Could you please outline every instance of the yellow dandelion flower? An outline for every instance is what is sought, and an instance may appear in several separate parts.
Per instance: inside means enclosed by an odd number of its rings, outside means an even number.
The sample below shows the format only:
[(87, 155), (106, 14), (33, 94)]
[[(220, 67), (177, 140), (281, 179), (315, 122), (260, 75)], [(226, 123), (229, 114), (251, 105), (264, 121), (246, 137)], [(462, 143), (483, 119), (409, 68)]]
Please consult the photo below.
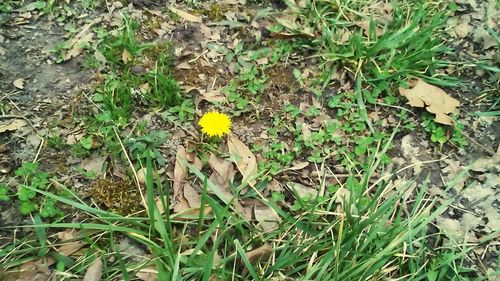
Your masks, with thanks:
[(197, 124), (201, 126), (203, 133), (211, 137), (217, 136), (221, 137), (225, 134), (230, 134), (231, 121), (229, 117), (225, 114), (217, 112), (206, 112), (201, 118)]

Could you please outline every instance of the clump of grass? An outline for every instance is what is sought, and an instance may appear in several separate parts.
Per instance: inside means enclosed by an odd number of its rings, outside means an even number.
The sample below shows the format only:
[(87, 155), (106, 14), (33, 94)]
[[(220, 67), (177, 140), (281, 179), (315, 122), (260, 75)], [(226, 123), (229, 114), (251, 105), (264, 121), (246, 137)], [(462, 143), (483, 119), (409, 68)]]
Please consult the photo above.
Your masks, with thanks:
[[(322, 57), (324, 61), (323, 68), (330, 78), (338, 69), (346, 69), (356, 76), (361, 75), (367, 82), (388, 81), (402, 81), (409, 77), (422, 77), (436, 84), (445, 85), (453, 85), (456, 80), (436, 71), (448, 64), (439, 58), (452, 51), (444, 44), (443, 35), (447, 12), (443, 9), (444, 4), (419, 1), (412, 3), (406, 1), (388, 4), (382, 7), (382, 3), (374, 3), (370, 1), (361, 1), (341, 0), (334, 3), (330, 1), (306, 1), (306, 7), (300, 7), (290, 1), (286, 1), (290, 9), (295, 12), (297, 19), (293, 22), (282, 22), (285, 28), (292, 32), (306, 36), (310, 40), (304, 40), (304, 45), (316, 50), (318, 56)], [(377, 19), (375, 13), (381, 13)], [(328, 78), (324, 83), (330, 83)], [(389, 10), (384, 12), (383, 7)]]
[[(173, 55), (169, 43), (163, 42), (161, 47), (152, 44), (142, 43), (136, 38), (139, 27), (138, 23), (124, 16), (123, 18), (124, 26), (113, 32), (107, 33), (97, 47), (105, 59), (108, 73), (104, 77), (103, 86), (98, 88), (97, 93), (94, 97), (94, 101), (104, 104), (104, 110), (109, 112), (112, 119), (123, 125), (127, 123), (133, 113), (138, 109), (140, 104), (144, 104), (151, 108), (168, 108), (178, 105), (182, 100), (180, 94), (180, 88), (177, 82), (173, 77), (171, 72)], [(152, 70), (138, 73), (131, 68), (136, 67), (146, 68), (141, 65), (154, 60), (154, 66)]]
[[(141, 192), (142, 201), (147, 208), (143, 211), (126, 217), (100, 209), (86, 203), (68, 190), (73, 197), (65, 198), (36, 187), (27, 187), (27, 189), (63, 204), (71, 205), (87, 215), (88, 219), (77, 223), (45, 223), (38, 217), (33, 224), (23, 226), (35, 229), (38, 237), (52, 237), (47, 234), (56, 229), (77, 229), (82, 233), (91, 233), (78, 238), (87, 243), (83, 257), (78, 259), (57, 256), (53, 246), (44, 239), (23, 238), (15, 243), (0, 249), (0, 258), (5, 272), (12, 272), (19, 263), (39, 259), (40, 249), (60, 262), (58, 269), (63, 274), (77, 278), (82, 276), (94, 259), (100, 258), (104, 261), (103, 278), (112, 278), (118, 276), (133, 278), (141, 269), (148, 268), (157, 272), (158, 280), (209, 280), (214, 277), (223, 280), (268, 280), (274, 278), (283, 278), (292, 280), (381, 280), (386, 279), (423, 280), (463, 280), (464, 274), (474, 276), (474, 269), (465, 267), (461, 261), (471, 249), (462, 247), (441, 251), (431, 249), (430, 238), (440, 239), (438, 234), (430, 234), (427, 229), (430, 222), (446, 210), (452, 199), (444, 201), (426, 196), (426, 183), (417, 186), (410, 182), (393, 181), (396, 175), (381, 179), (369, 186), (370, 169), (360, 181), (365, 188), (362, 194), (352, 192), (340, 185), (333, 189), (325, 190), (315, 197), (304, 198), (295, 193), (290, 195), (299, 207), (293, 210), (277, 201), (263, 198), (252, 192), (246, 195), (272, 209), (281, 219), (275, 228), (263, 232), (254, 221), (244, 219), (233, 203), (240, 199), (237, 190), (230, 201), (203, 173), (188, 165), (191, 172), (199, 179), (196, 183), (202, 195), (200, 213), (190, 216), (171, 213), (169, 187), (157, 177), (153, 177), (154, 171), (151, 158), (146, 159), (146, 190)], [(123, 237), (128, 237), (145, 250), (146, 256), (138, 259), (120, 252), (114, 245)], [(259, 248), (263, 253), (256, 256), (249, 253)], [(247, 184), (243, 183), (233, 189), (238, 190)]]

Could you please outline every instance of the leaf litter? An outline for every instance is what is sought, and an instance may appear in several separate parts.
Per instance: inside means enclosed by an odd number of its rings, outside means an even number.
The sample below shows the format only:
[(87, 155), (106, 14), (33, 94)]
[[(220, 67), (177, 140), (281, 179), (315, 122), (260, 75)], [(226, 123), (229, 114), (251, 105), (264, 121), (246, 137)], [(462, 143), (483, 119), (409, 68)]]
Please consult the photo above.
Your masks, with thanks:
[[(208, 161), (209, 168), (211, 172), (210, 180), (220, 186), (223, 186), (226, 192), (232, 196), (231, 185), (236, 178), (239, 178), (238, 172), (242, 176), (244, 180), (250, 182), (256, 171), (252, 172), (248, 167), (252, 167), (255, 163), (252, 157), (243, 157), (252, 154), (247, 145), (253, 144), (241, 133), (241, 139), (245, 139), (247, 144), (243, 143), (235, 144), (234, 139), (226, 145), (233, 147), (228, 149), (230, 156), (229, 161), (221, 155), (213, 155), (214, 159)], [(199, 182), (194, 182), (190, 179), (185, 165), (179, 164), (176, 157), (175, 165), (172, 179), (174, 187), (175, 197), (186, 203), (178, 211), (182, 212), (188, 208), (194, 208), (199, 203), (200, 189)], [(253, 201), (240, 200), (245, 212), (245, 217), (251, 219), (255, 218), (260, 228), (270, 230), (279, 223), (279, 219), (267, 205)], [(484, 180), (483, 184), (491, 186), (494, 181), (492, 163), (491, 157), (487, 157), (479, 159), (472, 170), (476, 172), (484, 174)], [(196, 103), (201, 109), (207, 106), (201, 101), (206, 101), (210, 103), (227, 102), (225, 95), (221, 94), (218, 89), (211, 89), (208, 87), (200, 92), (200, 96)], [(483, 29), (486, 33), (482, 32), (476, 33), (476, 29), (472, 23), (467, 28), (467, 32), (463, 31), (459, 37), (465, 39), (471, 36), (486, 49), (493, 48), (487, 29)], [(227, 45), (226, 43), (237, 37), (228, 38), (228, 34), (221, 32), (209, 23), (205, 22), (206, 26), (200, 25), (201, 33), (205, 36), (207, 40), (213, 40), (217, 41), (220, 36), (222, 39), (221, 46)], [(258, 249), (247, 253), (251, 261), (260, 259), (259, 257), (265, 258), (273, 248), (266, 243)], [(183, 12), (179, 6), (180, 12), (176, 13), (186, 24), (203, 22), (201, 16)], [(286, 176), (290, 176), (290, 172), (295, 172), (306, 168), (310, 164), (306, 162), (300, 162), (285, 170)], [(71, 44), (70, 52), (74, 53), (76, 57), (80, 55), (82, 51), (79, 46), (85, 45), (88, 38), (83, 37), (80, 43)], [(185, 152), (189, 149), (184, 148), (182, 153), (177, 150), (180, 159), (194, 164), (196, 160), (192, 154)], [(293, 177), (289, 184), (298, 185), (307, 191), (299, 192), (299, 196), (306, 198), (310, 197), (309, 192), (311, 188), (300, 183), (296, 183)], [(471, 228), (479, 223), (476, 215), (465, 213), (460, 222), (463, 223), (472, 219), (470, 216), (474, 216), (474, 220), (468, 226)], [(342, 186), (337, 193), (337, 203), (343, 204), (342, 198), (348, 197), (349, 191)], [(447, 121), (452, 121), (449, 117), (450, 112), (444, 112), (443, 107), (439, 107), (439, 112), (434, 114), (438, 117)], [(171, 27), (162, 22), (161, 29), (164, 35), (169, 35), (175, 26), (169, 23)], [(408, 153), (405, 158), (414, 160), (415, 154), (424, 154), (428, 151), (414, 151), (408, 148)], [(450, 175), (453, 174), (457, 167), (456, 163), (447, 162), (448, 170), (443, 171)], [(206, 61), (212, 64), (218, 65), (217, 62), (223, 57), (218, 53)], [(489, 194), (477, 186), (475, 189), (471, 189), (471, 194)], [(227, 14), (228, 19), (242, 21), (241, 17), (237, 16), (235, 12)], [(435, 109), (434, 100), (427, 104), (425, 98), (419, 97), (420, 100), (428, 107)], [(126, 54), (121, 58), (125, 63), (130, 62), (131, 57)], [(200, 55), (200, 60), (205, 60), (205, 56), (203, 52), (193, 53), (196, 57)], [(196, 75), (193, 80), (198, 79), (207, 85), (207, 80), (203, 80), (203, 77)], [(474, 202), (481, 202), (482, 199), (467, 195)], [(150, 268), (147, 272), (154, 276), (157, 272), (154, 268)], [(315, 127), (306, 133), (306, 140), (311, 136), (307, 134), (315, 132)], [(459, 30), (459, 34), (462, 27), (453, 27), (454, 31)], [(197, 165), (201, 171), (202, 166), (199, 162)], [(383, 11), (383, 12), (390, 16), (390, 11)], [(252, 214), (248, 217), (248, 209)], [(100, 163), (94, 163), (97, 168)], [(267, 63), (263, 59), (260, 63)], [(283, 189), (276, 188), (283, 193)], [(449, 225), (456, 225), (453, 221)], [(311, 127), (317, 126), (313, 123)], [(250, 257), (255, 255), (255, 259)], [(388, 16), (387, 20), (391, 21)], [(169, 18), (164, 16), (164, 19)], [(495, 226), (491, 225), (487, 227)]]

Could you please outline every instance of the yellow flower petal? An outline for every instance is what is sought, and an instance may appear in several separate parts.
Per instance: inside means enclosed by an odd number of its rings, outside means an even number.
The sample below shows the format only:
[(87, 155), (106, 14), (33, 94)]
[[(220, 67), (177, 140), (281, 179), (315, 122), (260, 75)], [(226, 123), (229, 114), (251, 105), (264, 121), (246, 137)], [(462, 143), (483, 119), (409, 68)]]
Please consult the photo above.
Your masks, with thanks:
[(198, 123), (202, 129), (203, 133), (211, 137), (217, 136), (221, 137), (225, 134), (230, 134), (231, 123), (230, 117), (225, 114), (217, 112), (209, 112), (204, 114), (201, 118)]

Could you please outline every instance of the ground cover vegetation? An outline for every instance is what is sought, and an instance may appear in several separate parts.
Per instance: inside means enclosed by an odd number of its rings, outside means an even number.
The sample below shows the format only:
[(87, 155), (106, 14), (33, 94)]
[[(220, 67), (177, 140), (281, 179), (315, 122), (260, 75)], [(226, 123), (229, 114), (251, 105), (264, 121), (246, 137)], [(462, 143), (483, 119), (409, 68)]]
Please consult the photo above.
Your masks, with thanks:
[(500, 214), (498, 193), (500, 166), (498, 143), (499, 7), (495, 1), (326, 1), (187, 1), (176, 4), (134, 0), (110, 2), (94, 0), (60, 1), (5, 1), (0, 4), (1, 53), (17, 54), (17, 38), (58, 33), (48, 49), (42, 42), (21, 56), (43, 53), (34, 63), (44, 67), (42, 71), (17, 65), (14, 58), (0, 61), (6, 83), (1, 83), (0, 128), (0, 280), (441, 280), (494, 280), (500, 275), (498, 248)]

